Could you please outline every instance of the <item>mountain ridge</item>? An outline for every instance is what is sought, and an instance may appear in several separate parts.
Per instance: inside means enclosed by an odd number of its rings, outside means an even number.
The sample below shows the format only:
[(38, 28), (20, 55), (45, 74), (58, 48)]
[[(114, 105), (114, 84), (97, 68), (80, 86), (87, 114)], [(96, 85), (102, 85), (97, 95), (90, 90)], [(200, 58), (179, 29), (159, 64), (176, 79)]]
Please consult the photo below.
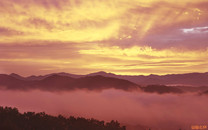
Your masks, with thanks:
[(169, 85), (169, 86), (173, 85), (194, 86), (208, 86), (208, 72), (202, 73), (193, 72), (195, 73), (176, 74), (159, 75), (151, 74), (146, 76), (142, 75), (134, 75), (136, 76), (128, 75), (117, 75), (112, 73), (108, 73), (103, 71), (99, 71), (99, 72), (92, 73), (84, 75), (80, 75), (67, 73), (64, 72), (54, 73), (44, 75), (40, 75), (36, 76), (34, 75), (26, 77), (23, 77), (17, 74), (12, 73), (11, 76), (19, 79), (30, 80), (41, 80), (47, 77), (55, 74), (59, 75), (66, 76), (74, 78), (79, 78), (87, 76), (93, 76), (100, 75), (106, 77), (110, 77), (122, 79), (130, 81), (137, 84), (144, 85), (158, 84), (165, 85)]
[(19, 78), (14, 77), (13, 78), (14, 74), (10, 75), (2, 74), (0, 74), (0, 87), (1, 87), (5, 89), (17, 89), (22, 90), (37, 89), (53, 91), (67, 90), (82, 89), (95, 90), (99, 90), (111, 88), (119, 89), (127, 91), (130, 90), (140, 89), (140, 86), (127, 80), (114, 78), (112, 77), (105, 77), (100, 75), (92, 76), (88, 76), (77, 78), (70, 77), (57, 74), (48, 75), (43, 78), (35, 80), (30, 80)]
[[(17, 74), (13, 73), (9, 75), (5, 74), (0, 74), (0, 87), (6, 89), (14, 89), (23, 90), (38, 89), (50, 91), (56, 91), (73, 90), (77, 89), (98, 90), (108, 89), (112, 88), (126, 91), (137, 90), (146, 92), (151, 93), (157, 93), (161, 94), (166, 93), (173, 93), (196, 92), (202, 92), (208, 90), (208, 86), (206, 85), (198, 85), (198, 87), (189, 86), (185, 86), (182, 84), (193, 83), (201, 80), (205, 80), (204, 84), (208, 81), (208, 73), (196, 73), (184, 74), (176, 75), (178, 74), (163, 76), (154, 75), (144, 76), (130, 76), (126, 76), (116, 75), (112, 73), (107, 73), (102, 71), (100, 72), (93, 73), (86, 75), (76, 75), (62, 72), (60, 73), (55, 73), (44, 75), (35, 76), (23, 77)], [(182, 82), (180, 79), (184, 80), (186, 82)], [(137, 80), (136, 83), (132, 81)], [(194, 77), (196, 79), (190, 79)], [(171, 82), (176, 81), (178, 82)]]

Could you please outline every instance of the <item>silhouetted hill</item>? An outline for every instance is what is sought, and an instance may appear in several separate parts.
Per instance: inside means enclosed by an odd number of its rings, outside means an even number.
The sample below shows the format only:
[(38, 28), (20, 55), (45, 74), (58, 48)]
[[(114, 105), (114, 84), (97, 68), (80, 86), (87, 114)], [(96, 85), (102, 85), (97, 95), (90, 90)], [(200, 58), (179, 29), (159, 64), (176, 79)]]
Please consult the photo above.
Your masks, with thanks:
[(28, 84), (29, 83), (24, 80), (18, 79), (10, 75), (2, 74), (0, 74), (0, 87), (4, 89), (26, 89), (28, 85)]
[(179, 85), (196, 86), (208, 86), (208, 72), (204, 73), (195, 73), (179, 74), (175, 74), (161, 75), (153, 75), (153, 74), (146, 76), (141, 75), (135, 76), (121, 75), (117, 75), (110, 73), (100, 72), (96, 72), (98, 73), (93, 73), (89, 75), (94, 75), (96, 74), (101, 75), (107, 77), (111, 77), (128, 80), (137, 84), (144, 85), (158, 84), (169, 85)]
[(43, 75), (37, 76), (33, 75), (25, 78), (25, 80), (41, 80), (51, 75), (51, 74), (47, 75), (41, 76)]
[(1, 76), (0, 74), (0, 84), (1, 88), (8, 89), (17, 89), (24, 90), (33, 89), (37, 89), (55, 91), (68, 90), (81, 89), (96, 90), (100, 90), (104, 89), (111, 88), (126, 90), (140, 89), (140, 86), (136, 84), (126, 80), (109, 77), (99, 76), (100, 75), (94, 76), (89, 76), (78, 78), (74, 78), (67, 76), (62, 76), (58, 74), (48, 75), (43, 78), (35, 80), (27, 80), (27, 78), (23, 79), (18, 78), (18, 79), (10, 75), (6, 75), (2, 74)]
[(126, 80), (114, 78), (109, 77), (105, 77), (98, 75), (94, 76), (88, 76), (80, 78), (76, 80), (75, 85), (77, 85), (77, 87), (82, 88), (86, 86), (90, 86), (87, 88), (91, 89), (100, 88), (113, 88), (125, 90), (130, 90), (134, 89), (134, 90), (139, 88), (139, 85), (136, 84)]
[(88, 76), (94, 76), (101, 75), (99, 76), (109, 77), (127, 80), (136, 84), (142, 85), (161, 84), (165, 85), (186, 86), (208, 86), (208, 72), (204, 73), (193, 73), (181, 74), (177, 74), (159, 75), (154, 75), (152, 74), (147, 76), (139, 75), (135, 76), (123, 75), (118, 75), (111, 73), (107, 73), (103, 71), (101, 71), (99, 72), (92, 73), (85, 75), (80, 75), (65, 73), (64, 72), (58, 73), (52, 73), (52, 74), (36, 76), (22, 77), (16, 74), (11, 74), (12, 77), (23, 80), (23, 79), (28, 80), (41, 80), (52, 75), (57, 75), (70, 77), (75, 78), (80, 78)]
[(204, 94), (208, 94), (208, 90), (204, 92)]
[(13, 73), (12, 73), (9, 75), (17, 79), (24, 80), (25, 80), (25, 78), (17, 74)]
[(71, 89), (71, 87), (72, 81), (73, 83), (75, 79), (67, 76), (62, 76), (55, 74), (50, 76), (49, 76), (41, 80), (38, 80), (34, 81), (34, 86), (35, 84), (36, 88), (41, 88), (47, 90), (64, 90)]
[(73, 78), (66, 76), (61, 76), (56, 74), (48, 77), (42, 80), (37, 81), (37, 86), (49, 87), (47, 89), (51, 88), (58, 89), (72, 90), (73, 89), (82, 89), (95, 90), (99, 90), (108, 88), (112, 88), (125, 90), (138, 89), (139, 87), (140, 86), (136, 84), (126, 80), (113, 78), (109, 77), (98, 76), (88, 76), (80, 78)]
[(99, 75), (107, 77), (116, 77), (116, 75), (112, 73), (107, 73), (103, 71), (100, 71), (98, 72), (87, 74), (87, 76), (94, 76)]
[(78, 75), (70, 74), (62, 72), (60, 73), (54, 73), (45, 75), (41, 75), (37, 76), (33, 75), (28, 77), (25, 77), (25, 80), (43, 80), (43, 79), (53, 75), (67, 76), (68, 77), (77, 78), (84, 77), (84, 75)]
[(199, 92), (200, 93), (208, 90), (208, 86), (192, 87), (193, 86), (182, 86), (178, 85), (180, 86), (171, 86), (171, 87), (180, 89), (185, 92)]
[[(54, 73), (46, 75), (35, 76), (23, 77), (17, 74), (13, 73), (9, 75), (4, 74), (0, 74), (0, 87), (4, 89), (18, 89), (22, 90), (37, 89), (53, 91), (70, 90), (78, 89), (99, 90), (110, 88), (120, 89), (125, 90), (135, 90), (140, 88), (139, 84), (148, 87), (142, 89), (146, 92), (168, 93), (171, 92), (176, 93), (180, 93), (180, 91), (187, 92), (203, 92), (208, 90), (208, 73), (201, 73), (179, 74), (166, 75), (160, 76), (156, 75), (142, 76), (128, 76), (116, 75), (111, 73), (107, 73), (102, 71), (100, 72), (93, 73), (86, 75), (77, 75), (65, 73), (64, 72), (60, 73)], [(148, 86), (153, 84), (160, 84), (158, 85)], [(192, 87), (191, 85), (197, 86), (199, 87)], [(203, 84), (205, 86), (199, 86)], [(189, 85), (191, 86), (185, 86)]]
[(126, 130), (125, 126), (119, 126), (121, 125), (117, 121), (113, 121), (105, 123), (104, 121), (100, 121), (93, 119), (88, 119), (77, 117), (79, 118), (71, 117), (67, 118), (60, 115), (56, 117), (46, 114), (43, 112), (39, 113), (31, 112), (26, 112), (22, 114), (20, 113), (19, 112), (17, 108), (4, 107), (0, 107), (0, 130)]
[(164, 94), (165, 93), (183, 93), (183, 91), (181, 89), (167, 86), (163, 85), (149, 85), (147, 86), (142, 88), (145, 92), (154, 93)]
[(198, 93), (200, 94), (198, 95), (207, 95), (208, 97), (208, 90), (207, 90), (203, 92)]
[(55, 74), (63, 76), (66, 76), (74, 78), (78, 78), (85, 77), (85, 75), (79, 75), (73, 74), (62, 72), (60, 73), (55, 73)]

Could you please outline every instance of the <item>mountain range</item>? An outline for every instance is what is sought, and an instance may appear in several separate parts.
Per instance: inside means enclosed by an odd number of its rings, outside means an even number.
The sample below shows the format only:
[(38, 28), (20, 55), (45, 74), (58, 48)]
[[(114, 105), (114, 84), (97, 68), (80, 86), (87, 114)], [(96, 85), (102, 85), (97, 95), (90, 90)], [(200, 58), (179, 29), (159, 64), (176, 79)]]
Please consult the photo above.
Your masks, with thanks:
[(103, 71), (99, 71), (101, 72), (92, 73), (85, 75), (79, 75), (61, 72), (62, 73), (54, 73), (45, 75), (35, 76), (34, 75), (27, 77), (23, 77), (17, 74), (12, 73), (12, 74), (9, 75), (18, 79), (25, 80), (41, 80), (52, 75), (66, 76), (68, 77), (75, 78), (79, 78), (89, 76), (94, 76), (98, 75), (106, 77), (110, 77), (115, 78), (127, 80), (137, 84), (143, 85), (158, 84), (166, 85), (171, 86), (176, 86), (180, 85), (187, 86), (208, 86), (208, 72), (204, 73), (195, 73), (177, 74), (160, 75), (156, 75), (152, 74), (147, 76), (141, 75), (137, 75), (133, 76), (129, 75), (118, 75), (111, 73), (107, 73)]
[(45, 76), (41, 76), (33, 77), (31, 80), (31, 77), (25, 78), (20, 76), (16, 74), (7, 75), (5, 74), (0, 74), (0, 84), (1, 88), (6, 89), (22, 90), (37, 89), (53, 91), (69, 90), (80, 89), (95, 90), (99, 90), (111, 88), (119, 89), (128, 91), (129, 90), (133, 90), (138, 89), (141, 87), (140, 86), (127, 80), (119, 79), (110, 77), (106, 77), (99, 75), (92, 76), (88, 76), (77, 78), (56, 74), (52, 74)]
[(196, 92), (194, 91), (204, 92), (208, 90), (208, 73), (197, 73), (179, 74), (161, 75), (163, 76), (157, 75), (151, 75), (145, 76), (141, 75), (135, 76), (121, 75), (117, 75), (112, 73), (108, 73), (102, 71), (98, 72), (85, 75), (80, 75), (65, 73), (64, 72), (60, 73), (54, 73), (45, 75), (35, 76), (34, 75), (27, 77), (23, 77), (17, 74), (13, 73), (9, 75), (5, 74), (0, 74), (0, 85), (2, 89), (14, 89), (21, 90), (38, 89), (51, 91), (72, 90), (78, 89), (97, 90), (101, 90), (110, 88), (119, 89), (127, 91), (134, 90), (140, 90), (151, 93), (156, 92), (161, 94), (166, 93), (181, 93), (189, 91), (190, 92)]

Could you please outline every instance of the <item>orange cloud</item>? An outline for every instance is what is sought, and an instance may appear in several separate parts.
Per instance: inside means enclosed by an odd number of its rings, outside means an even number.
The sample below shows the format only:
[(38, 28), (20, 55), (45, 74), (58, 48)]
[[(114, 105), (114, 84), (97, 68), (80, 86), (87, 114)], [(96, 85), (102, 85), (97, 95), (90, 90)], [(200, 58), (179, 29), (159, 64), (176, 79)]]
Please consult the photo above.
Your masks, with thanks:
[(11, 41), (15, 41), (15, 39), (19, 38), (27, 40), (35, 39), (48, 40), (53, 39), (63, 41), (83, 42), (94, 41), (99, 41), (111, 39), (116, 39), (131, 38), (131, 35), (136, 33), (135, 37), (142, 38), (150, 32), (154, 31), (164, 26), (171, 26), (183, 23), (193, 22), (198, 23), (203, 22), (202, 18), (207, 18), (206, 13), (208, 11), (195, 5), (205, 1), (203, 0), (195, 2), (188, 0), (182, 2), (161, 0), (153, 1), (134, 0), (132, 1), (123, 0), (107, 1), (98, 1), (94, 0), (84, 1), (79, 1), (75, 0), (69, 1), (32, 1), (34, 0), (26, 1), (11, 1), (13, 0), (6, 1), (4, 0), (0, 2), (4, 6), (1, 12), (2, 26), (23, 32), (28, 33), (28, 36), (11, 37)]
[[(94, 48), (87, 50), (80, 50), (81, 55), (82, 54), (87, 54), (95, 58), (98, 62), (87, 65), (89, 67), (102, 69), (103, 68), (107, 69), (111, 72), (126, 74), (149, 74), (149, 71), (152, 71), (150, 72), (160, 74), (175, 73), (179, 73), (194, 72), (201, 71), (197, 68), (200, 66), (204, 69), (201, 69), (202, 72), (206, 70), (208, 68), (203, 65), (208, 65), (208, 63), (206, 60), (208, 56), (208, 50), (199, 50), (193, 51), (185, 50), (187, 51), (182, 51), (178, 49), (170, 49), (158, 50), (147, 46), (145, 47), (133, 46), (135, 47), (127, 48), (123, 49), (117, 46), (110, 47), (103, 47), (95, 46)], [(99, 61), (100, 57), (106, 57), (120, 60), (120, 62), (116, 61), (111, 61), (103, 60)], [(144, 70), (149, 70), (148, 72)]]
[[(2, 66), (0, 69), (5, 72), (11, 72), (7, 64), (16, 64), (25, 66), (24, 63), (28, 64), (28, 66), (38, 66), (34, 71), (38, 69), (40, 73), (60, 71), (65, 71), (77, 73), (87, 73), (100, 70), (108, 71), (123, 74), (144, 74), (155, 73), (159, 74), (170, 73), (180, 73), (198, 71), (208, 71), (206, 59), (208, 46), (207, 41), (207, 30), (208, 12), (207, 8), (208, 2), (205, 0), (192, 1), (194, 0), (147, 0), (92, 0), (49, 0), (0, 0), (0, 20), (1, 24), (0, 29), (0, 55), (0, 63)], [(26, 74), (26, 70), (22, 73)]]

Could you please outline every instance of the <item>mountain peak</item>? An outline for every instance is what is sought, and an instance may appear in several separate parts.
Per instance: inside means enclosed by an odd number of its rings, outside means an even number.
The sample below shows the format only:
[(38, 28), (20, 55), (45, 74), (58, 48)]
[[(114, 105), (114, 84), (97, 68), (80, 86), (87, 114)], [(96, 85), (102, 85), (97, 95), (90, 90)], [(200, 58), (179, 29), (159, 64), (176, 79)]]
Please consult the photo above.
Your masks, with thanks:
[[(95, 73), (100, 74), (107, 74), (107, 72), (103, 71), (99, 71), (94, 73), (95, 75)], [(92, 72), (91, 74), (93, 74)]]
[(21, 76), (15, 73), (11, 73), (10, 76)]
[(116, 75), (112, 73), (108, 73), (104, 71), (100, 71), (98, 72), (88, 74), (88, 76), (92, 76), (99, 75), (107, 77), (111, 77)]
[(17, 79), (21, 79), (21, 80), (25, 78), (15, 73), (12, 73), (9, 75)]

